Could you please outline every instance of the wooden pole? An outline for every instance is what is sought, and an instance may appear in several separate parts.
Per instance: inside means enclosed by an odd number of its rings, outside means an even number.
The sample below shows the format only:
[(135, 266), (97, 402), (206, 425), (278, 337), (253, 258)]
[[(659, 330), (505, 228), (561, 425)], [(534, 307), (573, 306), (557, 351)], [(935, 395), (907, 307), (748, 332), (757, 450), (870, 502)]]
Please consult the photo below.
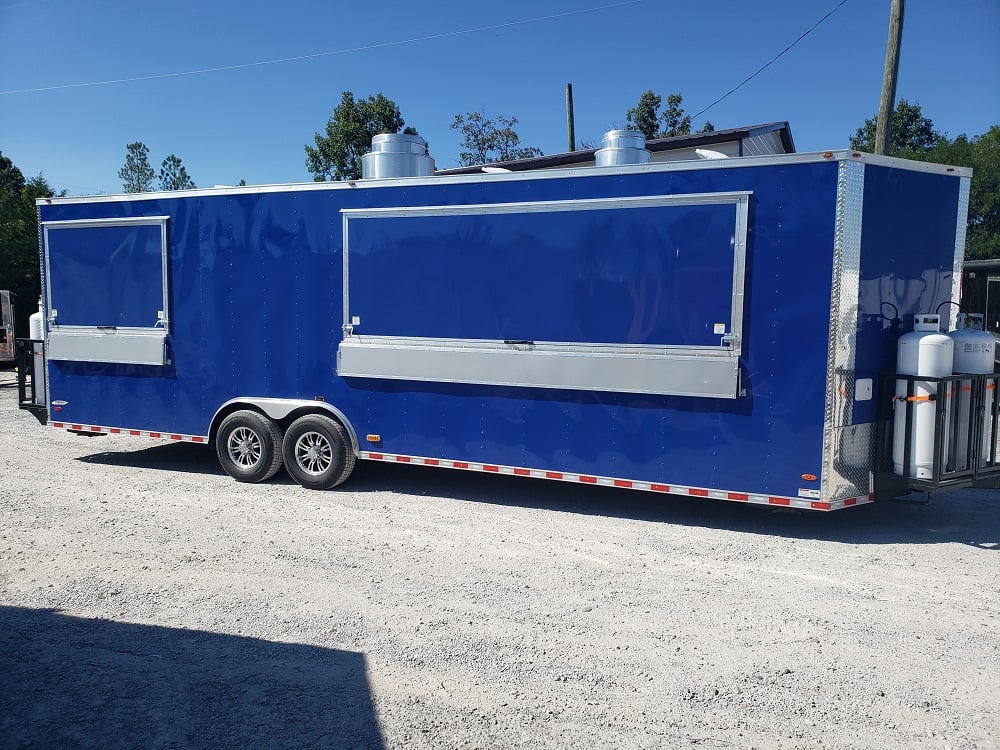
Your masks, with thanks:
[(576, 150), (575, 143), (575, 130), (573, 104), (572, 83), (566, 84), (566, 104), (567, 122), (568, 144), (568, 150), (571, 152)]
[(894, 107), (897, 82), (905, 0), (891, 0), (891, 5), (888, 37), (880, 102), (874, 148), (875, 154), (886, 155), (891, 137), (891, 120)]

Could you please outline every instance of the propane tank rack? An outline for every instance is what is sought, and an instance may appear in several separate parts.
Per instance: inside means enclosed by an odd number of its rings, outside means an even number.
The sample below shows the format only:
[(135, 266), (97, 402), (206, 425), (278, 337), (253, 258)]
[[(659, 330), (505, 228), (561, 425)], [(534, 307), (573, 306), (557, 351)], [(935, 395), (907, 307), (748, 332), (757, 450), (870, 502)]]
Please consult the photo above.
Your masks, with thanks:
[(35, 356), (41, 354), (41, 347), (44, 347), (44, 341), (39, 339), (20, 339), (16, 340), (16, 360), (19, 407), (33, 414), (42, 425), (46, 425), (48, 412), (45, 402), (43, 380), (41, 374), (36, 379), (35, 366)]
[[(1000, 480), (1000, 462), (998, 458), (998, 438), (1000, 434), (1000, 400), (996, 396), (1000, 381), (1000, 372), (988, 375), (957, 374), (944, 377), (933, 377), (897, 374), (887, 376), (881, 381), (874, 489), (876, 498), (893, 497), (911, 491), (934, 492), (938, 490), (978, 486), (995, 487)], [(917, 471), (914, 463), (915, 411), (930, 405), (934, 406), (931, 464)], [(894, 467), (897, 460), (894, 456), (895, 431), (901, 423), (904, 427), (901, 475)], [(896, 419), (896, 411), (903, 408), (903, 419)], [(960, 394), (967, 406), (959, 408)], [(905, 384), (905, 396), (901, 391), (900, 384)]]

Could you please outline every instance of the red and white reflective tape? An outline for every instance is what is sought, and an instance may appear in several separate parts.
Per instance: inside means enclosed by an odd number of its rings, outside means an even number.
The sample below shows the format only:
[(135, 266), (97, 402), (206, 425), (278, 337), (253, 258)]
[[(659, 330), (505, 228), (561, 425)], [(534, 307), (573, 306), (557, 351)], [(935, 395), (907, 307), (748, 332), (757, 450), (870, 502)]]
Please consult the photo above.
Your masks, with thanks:
[(139, 430), (124, 428), (98, 426), (64, 422), (52, 422), (51, 426), (56, 429), (92, 434), (108, 434), (155, 438), (184, 442), (199, 443), (203, 444), (208, 442), (208, 437), (178, 434), (176, 433)]
[(766, 495), (757, 493), (749, 493), (604, 477), (585, 474), (514, 467), (488, 463), (431, 458), (366, 451), (359, 451), (359, 458), (366, 460), (411, 464), (561, 481), (716, 499), (755, 504), (803, 509), (828, 511), (873, 502), (871, 494), (828, 502), (791, 497)]

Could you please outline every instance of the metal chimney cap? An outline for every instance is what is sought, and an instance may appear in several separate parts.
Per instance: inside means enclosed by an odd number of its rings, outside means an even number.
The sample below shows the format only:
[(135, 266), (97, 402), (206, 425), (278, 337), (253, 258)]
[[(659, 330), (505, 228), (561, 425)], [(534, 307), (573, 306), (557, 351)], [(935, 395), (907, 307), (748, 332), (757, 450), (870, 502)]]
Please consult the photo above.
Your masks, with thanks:
[(642, 132), (634, 130), (622, 129), (614, 129), (606, 132), (602, 137), (602, 147), (607, 148), (631, 148), (644, 149), (646, 145), (645, 137)]
[(645, 149), (645, 138), (641, 132), (632, 130), (619, 130), (607, 131), (602, 138), (602, 148), (595, 151), (595, 163), (598, 167), (648, 163), (651, 159), (651, 152)]
[(384, 133), (373, 136), (372, 141), (372, 151), (377, 152), (408, 153), (423, 155), (427, 153), (427, 141), (418, 135), (398, 133)]

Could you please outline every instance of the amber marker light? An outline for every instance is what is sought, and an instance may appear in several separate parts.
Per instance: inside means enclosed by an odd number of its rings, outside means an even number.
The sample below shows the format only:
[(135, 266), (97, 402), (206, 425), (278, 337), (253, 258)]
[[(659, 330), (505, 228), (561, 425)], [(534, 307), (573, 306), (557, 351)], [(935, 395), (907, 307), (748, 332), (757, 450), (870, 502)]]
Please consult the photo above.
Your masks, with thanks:
[(801, 478), (806, 481), (815, 481), (817, 480), (817, 476), (813, 474), (806, 473), (801, 475)]

